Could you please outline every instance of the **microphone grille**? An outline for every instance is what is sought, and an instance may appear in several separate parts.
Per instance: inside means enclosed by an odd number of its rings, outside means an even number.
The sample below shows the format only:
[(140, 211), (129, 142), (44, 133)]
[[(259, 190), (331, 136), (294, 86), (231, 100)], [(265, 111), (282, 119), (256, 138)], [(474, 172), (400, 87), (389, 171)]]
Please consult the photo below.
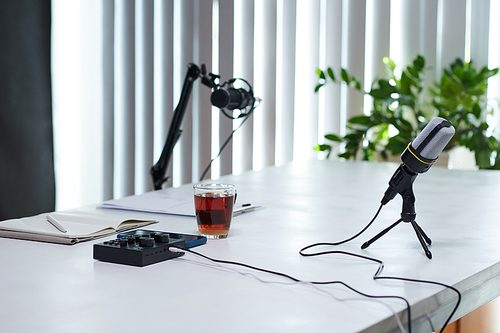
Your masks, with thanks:
[(429, 123), (411, 144), (412, 148), (424, 158), (432, 160), (437, 159), (439, 155), (451, 139), (455, 133), (455, 129), (450, 122), (440, 117), (436, 117), (429, 122)]

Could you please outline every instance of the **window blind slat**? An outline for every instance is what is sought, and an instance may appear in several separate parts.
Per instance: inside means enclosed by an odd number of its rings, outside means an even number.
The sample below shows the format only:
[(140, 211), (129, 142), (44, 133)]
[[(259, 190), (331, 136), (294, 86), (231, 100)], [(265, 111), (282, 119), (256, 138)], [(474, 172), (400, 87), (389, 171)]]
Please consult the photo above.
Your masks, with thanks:
[[(219, 0), (219, 74), (223, 83), (226, 80), (233, 78), (234, 50), (234, 0)], [(232, 174), (233, 165), (232, 160), (233, 156), (232, 152), (233, 142), (231, 141), (224, 149), (219, 158), (220, 168), (220, 175)], [(233, 130), (233, 121), (220, 114), (219, 123), (219, 150)]]
[(114, 76), (114, 26), (115, 4), (114, 0), (102, 2), (103, 14), (103, 39), (102, 43), (103, 51), (103, 97), (102, 101), (103, 109), (103, 175), (103, 182), (102, 186), (103, 190), (103, 200), (108, 200), (113, 198), (113, 194), (114, 150), (114, 97), (115, 93)]
[(260, 168), (264, 166), (274, 165), (275, 161), (275, 141), (276, 93), (276, 36), (277, 26), (276, 11), (277, 5), (276, 0), (269, 0), (263, 1), (256, 1), (255, 10), (256, 25), (254, 50), (256, 63), (255, 70), (255, 88), (256, 94), (262, 98), (262, 102), (254, 116), (254, 138), (255, 152), (258, 156), (254, 155), (255, 161), (254, 167)]
[(419, 15), (419, 3), (411, 0), (402, 0), (400, 3), (400, 12), (395, 15), (400, 20), (399, 29), (395, 26), (395, 30), (399, 30), (399, 39), (394, 40), (394, 47), (400, 49), (401, 54), (400, 59), (396, 59), (399, 66), (404, 67), (411, 64), (417, 54), (419, 54), (419, 39), (420, 31), (419, 22), (420, 24)]
[[(327, 0), (324, 16), (325, 23), (324, 42), (325, 47), (324, 52), (324, 64), (323, 69), (331, 67), (336, 75), (336, 79), (340, 79), (342, 48), (342, 0)], [(321, 89), (320, 94), (324, 102), (324, 123), (319, 125), (322, 126), (322, 135), (332, 133), (340, 134), (341, 130), (341, 105), (340, 84), (328, 84)], [(324, 140), (321, 135), (319, 142)]]
[(135, 193), (140, 194), (153, 189), (152, 182), (149, 174), (149, 170), (153, 162), (153, 132), (154, 128), (153, 121), (154, 96), (153, 61), (153, 25), (154, 19), (153, 8), (154, 0), (138, 0), (136, 4), (137, 19), (136, 34), (136, 105), (136, 168)]
[[(254, 63), (253, 59), (254, 47), (254, 0), (242, 0), (235, 2), (234, 55), (234, 76), (237, 78), (242, 78), (246, 80), (253, 86), (254, 79)], [(244, 171), (252, 169), (253, 161), (253, 128), (254, 116), (250, 117), (239, 130), (235, 132), (233, 140), (233, 171), (238, 174)], [(236, 121), (234, 126), (238, 126), (240, 122)], [(256, 112), (260, 111), (258, 107)]]
[[(390, 54), (391, 9), (390, 11), (391, 4), (390, 0), (376, 0), (368, 3), (367, 4), (367, 12), (371, 13), (370, 19), (367, 16), (367, 22), (371, 23), (366, 29), (367, 33), (366, 38), (367, 55), (366, 62), (370, 64), (370, 72), (364, 77), (367, 78), (365, 90), (369, 89), (369, 86), (375, 78), (385, 77), (386, 73), (386, 69), (382, 59)], [(418, 48), (418, 37), (413, 42)], [(398, 45), (398, 40), (393, 42)]]
[[(211, 92), (210, 88), (203, 86), (199, 80), (195, 85), (193, 91), (193, 172), (192, 181), (197, 182), (210, 162), (211, 158), (211, 132), (212, 124), (210, 96)], [(195, 14), (196, 34), (199, 40), (195, 40), (194, 60), (198, 65), (205, 64), (208, 71), (211, 71), (212, 57), (212, 1), (197, 0), (195, 4)], [(204, 178), (210, 178), (211, 175), (210, 170)]]
[[(345, 23), (343, 27), (344, 31), (344, 38), (343, 43), (345, 50), (342, 61), (344, 67), (348, 70), (350, 74), (359, 78), (362, 86), (365, 86), (364, 79), (365, 44), (358, 41), (365, 41), (365, 19), (366, 1), (344, 1), (344, 13)], [(345, 89), (345, 107), (347, 119), (355, 115), (363, 114), (363, 103), (362, 94), (352, 89)]]
[[(194, 0), (182, 0), (174, 3), (179, 6), (180, 13), (179, 17), (180, 21), (180, 39), (174, 45), (179, 46), (178, 58), (174, 60), (174, 65), (179, 71), (178, 80), (176, 81), (177, 91), (175, 102), (179, 99), (184, 80), (189, 63), (193, 61), (194, 12), (193, 10)], [(175, 148), (176, 153), (173, 160), (174, 164), (173, 175), (174, 186), (190, 182), (192, 178), (192, 149), (193, 141), (192, 137), (193, 133), (192, 128), (192, 95), (186, 109), (181, 127), (182, 129), (182, 134)]]
[[(79, 196), (84, 200), (97, 202), (102, 200), (102, 195), (103, 171), (102, 166), (103, 148), (102, 144), (103, 138), (102, 127), (103, 129), (102, 100), (103, 89), (102, 82), (95, 82), (95, 77), (101, 77), (102, 71), (102, 40), (103, 36), (102, 17), (102, 8), (98, 3), (86, 1), (79, 4), (79, 13), (84, 20), (90, 20), (95, 23), (89, 28), (81, 26), (81, 30), (85, 29), (86, 33), (81, 35), (80, 39), (81, 47), (81, 57), (79, 63), (85, 70), (80, 70), (80, 102), (73, 100), (73, 104), (79, 103), (79, 107), (81, 111), (78, 121), (81, 136), (80, 140), (80, 144), (75, 147), (78, 150), (80, 161), (74, 163), (79, 163), (80, 170), (86, 170), (93, 176), (89, 179), (83, 180), (81, 184), (81, 190), (77, 191)], [(66, 113), (73, 110), (73, 105), (70, 110), (65, 108)]]
[(421, 55), (425, 58), (427, 70), (424, 79), (424, 84), (429, 87), (437, 78), (436, 64), (437, 48), (437, 28), (438, 6), (436, 1), (422, 1), (420, 4), (420, 10), (421, 14), (420, 16), (421, 38), (419, 44), (419, 50)]
[(294, 128), (293, 159), (311, 158), (317, 154), (313, 149), (318, 140), (318, 95), (314, 93), (314, 87), (317, 83), (316, 71), (319, 63), (319, 51), (320, 1), (302, 1), (297, 1), (297, 24), (296, 29), (297, 33), (296, 48), (295, 93)]
[[(500, 36), (500, 20), (498, 20), (498, 13), (500, 13), (500, 1), (492, 1), (490, 4), (490, 14), (489, 22), (490, 20), (489, 41), (489, 54), (488, 56), (489, 60), (488, 64), (489, 68), (500, 68), (500, 39), (497, 37)], [(490, 98), (494, 101), (500, 101), (500, 75), (497, 74), (496, 76), (489, 79), (488, 98)], [(500, 126), (500, 106), (498, 102), (493, 105), (495, 112), (492, 121), (493, 126), (497, 128)]]
[(475, 0), (471, 2), (471, 23), (470, 21), (471, 37), (470, 56), (476, 67), (480, 68), (488, 65), (489, 43), (489, 34), (490, 18), (489, 14), (490, 10), (490, 0)]
[[(174, 90), (173, 85), (174, 69), (173, 65), (174, 39), (174, 20), (173, 18), (174, 4), (173, 0), (156, 0), (154, 5), (155, 11), (155, 16), (154, 21), (155, 25), (154, 66), (154, 97), (155, 103), (154, 110), (154, 159), (153, 163), (157, 163), (165, 144), (170, 122), (172, 118), (174, 105), (173, 92)], [(169, 164), (165, 175), (171, 175), (172, 171), (172, 163)], [(172, 186), (171, 179), (166, 182), (165, 186)]]
[(116, 2), (116, 10), (115, 31), (116, 35), (115, 54), (115, 99), (115, 190), (115, 197), (121, 197), (134, 194), (135, 164), (135, 48), (135, 32), (134, 28), (135, 24), (135, 1), (120, 0)]
[(448, 67), (457, 57), (464, 59), (465, 53), (466, 13), (466, 0), (443, 0), (439, 2), (438, 13), (438, 38), (437, 43), (438, 47), (437, 52), (437, 63), (436, 65), (438, 78), (440, 77), (443, 69)]
[(281, 8), (282, 10), (281, 35), (281, 50), (278, 50), (279, 57), (277, 63), (280, 70), (277, 74), (277, 79), (280, 84), (279, 98), (276, 111), (279, 116), (279, 121), (276, 125), (280, 127), (280, 136), (276, 154), (279, 159), (278, 164), (283, 164), (293, 160), (294, 126), (295, 81), (295, 64), (296, 58), (295, 54), (296, 42), (296, 7), (297, 5), (295, 0), (283, 0)]
[[(364, 81), (365, 83), (364, 90), (369, 91), (374, 81), (378, 79), (386, 77), (386, 68), (383, 62), (383, 57), (395, 57), (390, 53), (391, 19), (391, 6), (389, 0), (374, 0), (367, 2), (366, 10), (367, 14), (366, 19), (366, 41), (365, 76)], [(373, 98), (368, 95), (364, 95), (364, 112), (367, 113), (371, 112), (373, 108)], [(394, 43), (400, 45), (399, 40)], [(401, 13), (397, 13), (398, 17), (401, 16)], [(399, 30), (395, 26), (393, 30)], [(418, 37), (417, 39), (417, 48), (418, 46)]]

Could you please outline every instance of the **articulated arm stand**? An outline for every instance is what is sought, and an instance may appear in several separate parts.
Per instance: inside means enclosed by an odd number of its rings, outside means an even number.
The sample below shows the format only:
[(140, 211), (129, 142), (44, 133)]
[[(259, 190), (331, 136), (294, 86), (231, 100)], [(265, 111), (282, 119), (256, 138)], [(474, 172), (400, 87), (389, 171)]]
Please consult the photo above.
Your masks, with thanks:
[(411, 183), (409, 187), (406, 191), (400, 193), (403, 199), (401, 218), (390, 226), (382, 231), (371, 239), (363, 244), (360, 248), (365, 249), (401, 222), (407, 222), (411, 224), (423, 248), (426, 255), (429, 259), (432, 259), (432, 254), (429, 250), (427, 245), (431, 245), (431, 240), (416, 222), (415, 220), (416, 216), (415, 209), (415, 197), (413, 191)]
[(172, 155), (173, 149), (176, 143), (181, 135), (182, 131), (180, 128), (191, 93), (194, 81), (200, 76), (200, 68), (194, 64), (190, 63), (188, 69), (183, 86), (179, 102), (174, 112), (164, 148), (158, 162), (151, 168), (150, 173), (152, 175), (154, 188), (156, 190), (161, 189), (163, 183), (169, 178), (164, 176)]
[[(151, 168), (150, 173), (153, 179), (154, 189), (158, 190), (162, 188), (162, 184), (169, 178), (165, 176), (167, 167), (170, 161), (174, 147), (181, 135), (182, 131), (180, 128), (192, 90), (194, 81), (200, 76), (202, 84), (212, 89), (211, 101), (213, 105), (218, 107), (225, 115), (232, 119), (240, 118), (249, 116), (255, 107), (255, 103), (256, 99), (253, 95), (252, 87), (246, 80), (233, 78), (221, 85), (217, 82), (221, 76), (211, 73), (206, 73), (205, 65), (201, 65), (201, 69), (196, 65), (190, 62), (183, 86), (179, 102), (175, 109), (163, 151), (157, 163)], [(236, 118), (230, 116), (224, 111), (224, 107), (230, 110), (238, 109), (242, 110), (251, 107), (250, 111), (245, 113), (243, 112)], [(248, 85), (249, 90), (238, 88), (234, 88), (233, 84), (236, 80), (240, 80), (244, 82)], [(232, 139), (232, 133), (231, 135), (228, 140)], [(227, 85), (229, 88), (222, 88)]]

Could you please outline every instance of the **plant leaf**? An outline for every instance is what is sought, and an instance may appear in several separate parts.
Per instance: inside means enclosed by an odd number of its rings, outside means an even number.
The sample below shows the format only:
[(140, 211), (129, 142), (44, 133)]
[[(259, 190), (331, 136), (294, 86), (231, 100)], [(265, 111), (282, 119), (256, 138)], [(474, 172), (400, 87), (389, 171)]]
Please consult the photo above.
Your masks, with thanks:
[(370, 117), (365, 115), (361, 115), (357, 116), (354, 116), (350, 118), (349, 118), (348, 122), (352, 124), (369, 125), (370, 123)]
[(327, 71), (328, 75), (331, 79), (331, 80), (335, 82), (336, 81), (333, 69), (330, 67), (328, 67)]
[(342, 140), (342, 138), (334, 134), (326, 134), (324, 137), (328, 140), (336, 142), (341, 142)]
[(383, 60), (384, 64), (385, 64), (390, 68), (391, 72), (395, 72), (394, 71), (396, 67), (396, 65), (393, 60), (388, 57), (384, 57)]
[(375, 99), (380, 99), (384, 100), (390, 98), (392, 94), (382, 89), (373, 89), (372, 87), (372, 89), (368, 94), (374, 98)]
[(390, 94), (399, 92), (398, 88), (390, 84), (388, 80), (379, 80), (378, 83), (380, 89), (385, 91), (389, 93)]
[(418, 55), (416, 59), (413, 62), (414, 67), (420, 70), (423, 70), (425, 66), (425, 60), (423, 56), (419, 55)]
[(351, 82), (351, 78), (346, 69), (342, 68), (341, 69), (341, 74), (342, 80), (348, 84)]
[(324, 72), (322, 70), (318, 68), (317, 70), (317, 74), (319, 78), (325, 80), (326, 78)]
[(325, 144), (320, 144), (322, 145), (316, 145), (314, 149), (319, 152), (322, 151), (327, 151), (332, 149), (333, 148), (329, 145)]

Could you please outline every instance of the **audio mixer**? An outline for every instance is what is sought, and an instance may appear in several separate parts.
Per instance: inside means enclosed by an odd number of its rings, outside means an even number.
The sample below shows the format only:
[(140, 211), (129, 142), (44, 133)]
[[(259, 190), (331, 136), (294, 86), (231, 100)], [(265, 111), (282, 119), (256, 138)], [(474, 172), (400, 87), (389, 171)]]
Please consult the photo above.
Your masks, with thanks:
[(107, 262), (137, 266), (141, 267), (178, 257), (185, 253), (179, 252), (172, 252), (167, 249), (172, 246), (180, 248), (189, 248), (206, 243), (206, 237), (195, 235), (183, 234), (146, 230), (135, 230), (133, 231), (118, 234), (116, 239), (103, 242), (104, 243), (94, 244), (94, 259)]

